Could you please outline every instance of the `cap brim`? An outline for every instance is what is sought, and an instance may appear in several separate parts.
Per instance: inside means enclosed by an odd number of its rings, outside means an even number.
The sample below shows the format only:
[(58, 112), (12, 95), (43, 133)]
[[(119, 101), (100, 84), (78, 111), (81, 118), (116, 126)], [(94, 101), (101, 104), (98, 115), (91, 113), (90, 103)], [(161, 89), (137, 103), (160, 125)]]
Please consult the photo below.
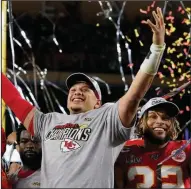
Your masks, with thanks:
[(69, 90), (73, 85), (74, 85), (79, 82), (82, 81), (88, 83), (94, 90), (94, 87), (90, 78), (86, 75), (82, 73), (75, 73), (71, 75), (66, 79), (66, 85)]
[(162, 107), (166, 112), (168, 116), (173, 117), (177, 116), (179, 114), (179, 110), (178, 105), (177, 107), (174, 103), (168, 102), (160, 102), (162, 103), (158, 104), (155, 106), (150, 107), (147, 111), (151, 110), (152, 109), (159, 108), (157, 107)]

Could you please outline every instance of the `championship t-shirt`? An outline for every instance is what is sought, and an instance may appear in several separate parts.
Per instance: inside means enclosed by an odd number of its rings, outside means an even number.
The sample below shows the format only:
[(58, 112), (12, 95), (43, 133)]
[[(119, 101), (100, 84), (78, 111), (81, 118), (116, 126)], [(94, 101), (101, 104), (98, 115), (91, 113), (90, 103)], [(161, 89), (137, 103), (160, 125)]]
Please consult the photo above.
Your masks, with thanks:
[(99, 108), (84, 113), (69, 115), (58, 113), (54, 113), (44, 114), (36, 109), (34, 120), (34, 133), (42, 140), (42, 155), (41, 178), (41, 187), (44, 188), (110, 188), (114, 187), (114, 163), (126, 140), (130, 138), (130, 136), (134, 134), (134, 130), (131, 128), (125, 128), (121, 123), (118, 112), (118, 107), (119, 103), (118, 102), (114, 104), (108, 103)]

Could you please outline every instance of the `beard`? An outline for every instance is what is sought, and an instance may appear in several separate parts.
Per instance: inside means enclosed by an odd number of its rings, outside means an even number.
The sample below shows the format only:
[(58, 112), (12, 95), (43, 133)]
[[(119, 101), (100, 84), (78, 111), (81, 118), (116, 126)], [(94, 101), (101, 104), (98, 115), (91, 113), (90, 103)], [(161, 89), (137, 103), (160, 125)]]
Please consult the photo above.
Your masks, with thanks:
[(148, 128), (146, 128), (143, 134), (144, 138), (148, 140), (150, 143), (158, 145), (162, 145), (169, 141), (171, 139), (169, 131), (164, 138), (162, 138), (158, 136), (154, 133), (152, 129)]
[(43, 152), (35, 152), (34, 156), (30, 157), (28, 157), (24, 154), (26, 153), (21, 152), (23, 153), (20, 153), (20, 156), (23, 163), (23, 165), (25, 165), (32, 170), (37, 170), (41, 167), (42, 153)]

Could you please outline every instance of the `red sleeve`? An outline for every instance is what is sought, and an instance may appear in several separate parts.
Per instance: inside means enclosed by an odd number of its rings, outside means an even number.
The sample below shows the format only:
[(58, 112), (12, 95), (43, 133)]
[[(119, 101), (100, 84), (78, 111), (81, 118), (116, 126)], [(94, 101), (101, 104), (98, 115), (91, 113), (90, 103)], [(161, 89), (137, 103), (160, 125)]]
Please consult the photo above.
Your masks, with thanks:
[(6, 135), (4, 130), (1, 126), (1, 157), (2, 157), (6, 149)]
[(18, 119), (23, 123), (28, 114), (34, 107), (27, 101), (23, 99), (17, 90), (14, 86), (7, 78), (3, 73), (2, 75), (2, 97), (7, 106), (13, 111)]

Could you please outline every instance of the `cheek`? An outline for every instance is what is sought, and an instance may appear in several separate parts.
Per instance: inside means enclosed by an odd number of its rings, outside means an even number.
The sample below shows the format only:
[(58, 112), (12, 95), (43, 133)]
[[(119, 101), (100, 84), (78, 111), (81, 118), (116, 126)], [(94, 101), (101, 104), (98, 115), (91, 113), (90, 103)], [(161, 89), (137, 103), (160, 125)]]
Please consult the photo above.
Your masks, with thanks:
[(155, 122), (154, 120), (148, 120), (147, 123), (147, 127), (151, 128)]
[(165, 122), (165, 124), (169, 131), (171, 128), (171, 123), (172, 122), (169, 121)]
[(24, 150), (24, 145), (20, 145), (19, 147), (19, 151), (21, 154)]

